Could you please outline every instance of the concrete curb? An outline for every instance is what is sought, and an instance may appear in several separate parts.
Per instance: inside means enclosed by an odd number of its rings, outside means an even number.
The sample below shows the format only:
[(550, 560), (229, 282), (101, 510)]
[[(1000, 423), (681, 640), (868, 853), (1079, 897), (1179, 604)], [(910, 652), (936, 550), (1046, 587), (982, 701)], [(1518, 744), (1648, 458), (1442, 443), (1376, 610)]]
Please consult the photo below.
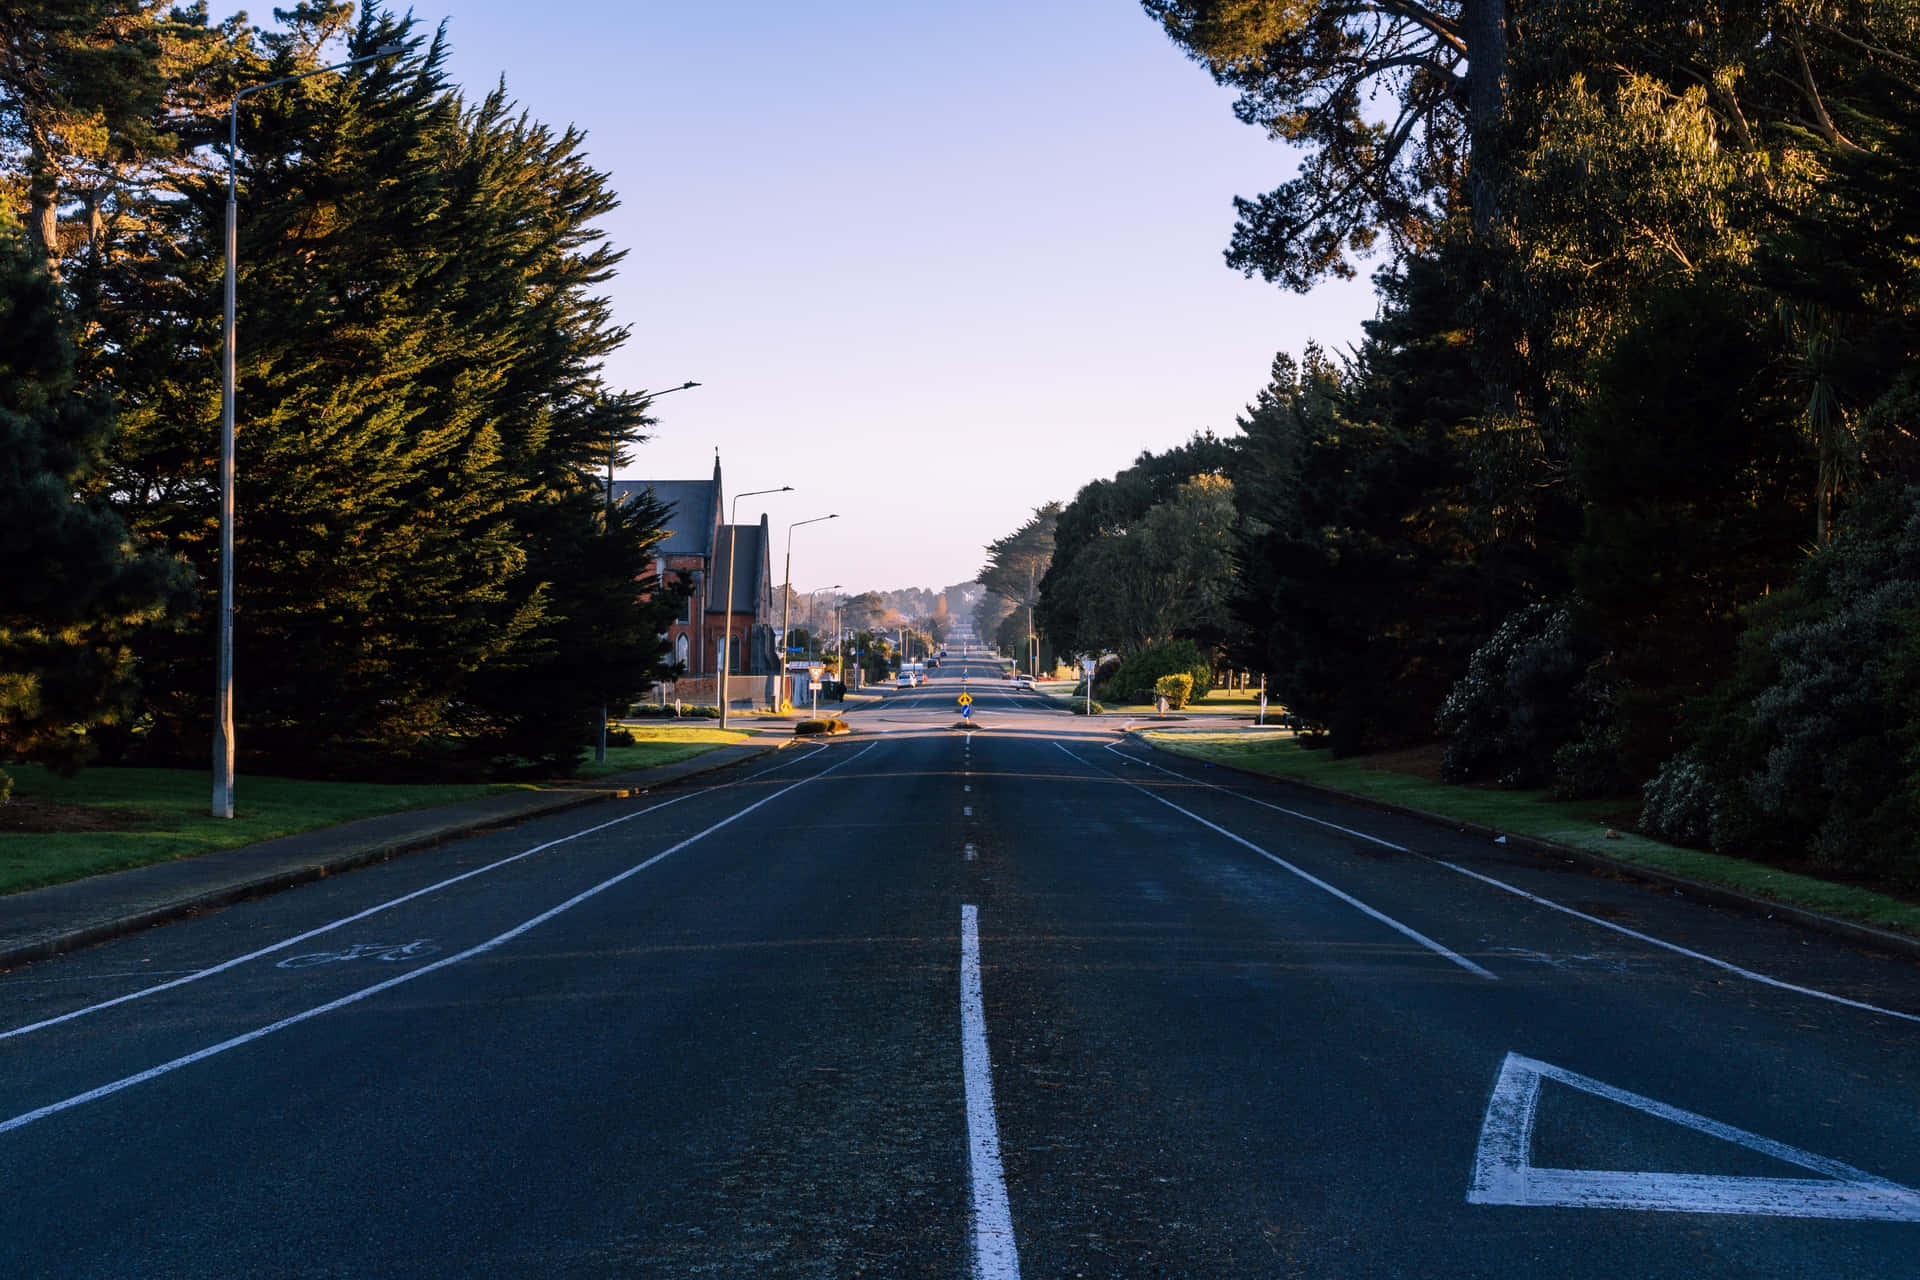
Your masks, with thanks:
[[(1666, 887), (1703, 902), (1769, 918), (1782, 919), (1870, 947), (1920, 960), (1920, 939), (1734, 889), (1700, 881), (1595, 852), (1519, 834), (1309, 782), (1207, 760), (1213, 767), (1251, 778), (1292, 787), (1314, 795), (1390, 814), (1425, 821), (1490, 840), (1503, 839), (1507, 848), (1568, 861), (1592, 871), (1601, 871)], [(1139, 736), (1132, 727), (1121, 731), (1153, 750), (1188, 760), (1198, 760)]]
[[(690, 780), (757, 760), (792, 745), (787, 738), (732, 744), (684, 761), (616, 776), (598, 785), (481, 798), (485, 801), (503, 801), (490, 807), (475, 801), (444, 808), (468, 810), (439, 824), (429, 820), (435, 809), (406, 810), (200, 856), (204, 859), (266, 850), (281, 842), (323, 843), (330, 832), (343, 837), (339, 851), (292, 858), (261, 874), (237, 876), (213, 887), (161, 897), (158, 901), (108, 912), (88, 923), (22, 940), (0, 939), (0, 972), (205, 911), (219, 909), (478, 833), (615, 799), (627, 799), (657, 787)], [(85, 896), (88, 886), (109, 893), (116, 877), (127, 877), (150, 869), (142, 867), (2, 897), (0, 903), (30, 901), (30, 895), (56, 895), (74, 900)], [(357, 840), (354, 827), (405, 823), (412, 829), (391, 839)], [(187, 858), (151, 867), (172, 867), (197, 861)], [(709, 757), (731, 752), (721, 761)]]

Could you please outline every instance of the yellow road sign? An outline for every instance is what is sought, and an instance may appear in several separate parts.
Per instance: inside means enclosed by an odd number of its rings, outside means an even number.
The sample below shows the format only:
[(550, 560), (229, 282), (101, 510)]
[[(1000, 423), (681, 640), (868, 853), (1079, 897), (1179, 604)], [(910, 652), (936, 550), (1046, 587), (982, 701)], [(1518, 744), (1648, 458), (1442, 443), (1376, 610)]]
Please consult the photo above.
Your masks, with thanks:
[(972, 705), (973, 699), (971, 694), (963, 692), (958, 697), (957, 701), (959, 705), (964, 706)]

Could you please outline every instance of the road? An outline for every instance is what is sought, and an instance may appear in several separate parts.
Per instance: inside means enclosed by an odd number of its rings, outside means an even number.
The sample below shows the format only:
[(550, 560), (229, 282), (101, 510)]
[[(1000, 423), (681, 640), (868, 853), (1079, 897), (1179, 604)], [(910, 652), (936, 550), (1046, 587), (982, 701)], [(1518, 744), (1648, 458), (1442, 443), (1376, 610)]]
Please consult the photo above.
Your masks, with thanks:
[[(1534, 860), (1485, 841), (1159, 755), (1007, 686), (973, 658), (851, 717), (858, 730), (695, 785), (514, 826), (0, 976), (0, 1276), (1920, 1277), (1920, 967), (1806, 931)], [(974, 693), (977, 732), (954, 729), (961, 689)]]

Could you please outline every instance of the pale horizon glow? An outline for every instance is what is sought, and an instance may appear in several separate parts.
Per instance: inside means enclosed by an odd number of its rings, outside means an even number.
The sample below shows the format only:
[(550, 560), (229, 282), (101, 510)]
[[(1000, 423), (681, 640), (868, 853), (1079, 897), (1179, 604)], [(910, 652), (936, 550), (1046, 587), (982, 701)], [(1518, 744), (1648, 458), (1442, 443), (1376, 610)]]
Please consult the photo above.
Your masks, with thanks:
[(841, 582), (847, 591), (947, 586), (974, 578), (987, 542), (1013, 530), (1037, 507), (1207, 428), (1225, 436), (1267, 380), (1275, 352), (1352, 345), (1376, 307), (1368, 281), (1333, 283), (1303, 297), (1236, 274), (1223, 264), (1235, 195), (1256, 196), (1292, 175), (1291, 154), (1232, 117), (1232, 98), (1174, 46), (1132, 0), (995, 0), (925, 8), (843, 0), (801, 7), (754, 0), (727, 6), (573, 4), (542, 11), (503, 0), (449, 0), (414, 11), (426, 25), (446, 16), (451, 76), (471, 101), (503, 78), (516, 104), (558, 131), (575, 124), (623, 202), (601, 225), (627, 257), (607, 291), (631, 337), (606, 368), (616, 390), (703, 385), (656, 401), (654, 434), (618, 479), (705, 479), (719, 451), (729, 494), (790, 484), (794, 491), (742, 503), (741, 519), (784, 525), (828, 509), (841, 518), (795, 533), (794, 585)]

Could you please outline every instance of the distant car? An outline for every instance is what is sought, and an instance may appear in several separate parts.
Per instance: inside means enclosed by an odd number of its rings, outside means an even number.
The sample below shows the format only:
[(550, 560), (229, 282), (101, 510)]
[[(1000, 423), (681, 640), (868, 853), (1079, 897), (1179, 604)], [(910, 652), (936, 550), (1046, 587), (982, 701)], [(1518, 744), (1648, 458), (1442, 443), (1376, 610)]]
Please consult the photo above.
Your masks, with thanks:
[(897, 686), (901, 688), (911, 688), (915, 686), (915, 679), (912, 673), (908, 672), (903, 672), (898, 675), (896, 679)]
[(1035, 691), (1035, 682), (1030, 676), (1022, 675), (1015, 678), (1016, 688), (1027, 691)]

